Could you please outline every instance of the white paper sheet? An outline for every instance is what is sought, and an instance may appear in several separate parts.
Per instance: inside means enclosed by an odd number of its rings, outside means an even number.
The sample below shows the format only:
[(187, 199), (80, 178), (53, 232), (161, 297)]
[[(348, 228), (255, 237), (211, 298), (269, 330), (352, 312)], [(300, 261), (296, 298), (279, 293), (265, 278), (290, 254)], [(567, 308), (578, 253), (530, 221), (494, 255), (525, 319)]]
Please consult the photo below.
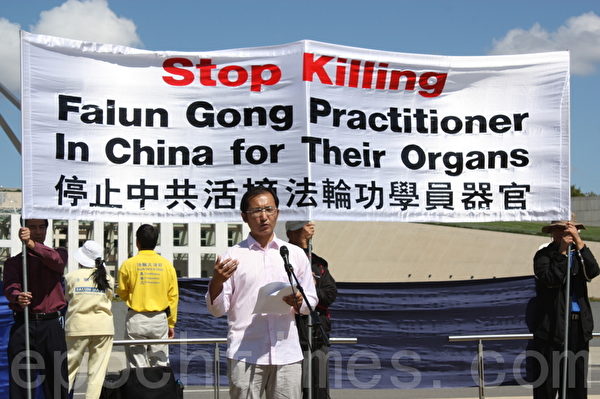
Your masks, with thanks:
[[(285, 282), (271, 282), (260, 288), (256, 304), (253, 313), (256, 314), (286, 314), (290, 312), (290, 305), (283, 301), (283, 297), (287, 296), (292, 294), (292, 288), (290, 284)], [(293, 290), (296, 290), (295, 285)]]

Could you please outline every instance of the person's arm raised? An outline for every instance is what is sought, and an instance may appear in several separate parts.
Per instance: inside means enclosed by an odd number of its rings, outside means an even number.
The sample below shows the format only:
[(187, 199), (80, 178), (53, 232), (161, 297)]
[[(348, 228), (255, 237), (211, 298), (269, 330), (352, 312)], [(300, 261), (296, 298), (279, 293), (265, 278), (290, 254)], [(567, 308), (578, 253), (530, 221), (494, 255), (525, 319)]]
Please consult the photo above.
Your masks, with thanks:
[(239, 263), (238, 260), (229, 258), (223, 260), (219, 255), (215, 262), (214, 267), (214, 271), (212, 279), (211, 279), (208, 287), (211, 301), (212, 303), (220, 295), (223, 289), (223, 285), (233, 274), (236, 270)]

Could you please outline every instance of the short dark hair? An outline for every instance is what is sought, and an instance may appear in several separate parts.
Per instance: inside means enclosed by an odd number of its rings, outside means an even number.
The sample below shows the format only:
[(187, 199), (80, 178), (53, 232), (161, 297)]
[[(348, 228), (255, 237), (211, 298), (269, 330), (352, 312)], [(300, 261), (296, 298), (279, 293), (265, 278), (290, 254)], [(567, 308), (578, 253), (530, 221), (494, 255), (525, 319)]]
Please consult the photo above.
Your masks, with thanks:
[(24, 220), (22, 216), (20, 218), (21, 226), (26, 227), (29, 220), (42, 220), (45, 222), (45, 226), (48, 227), (49, 227), (49, 223), (48, 219), (35, 219), (37, 218), (26, 219)]
[(156, 247), (158, 239), (158, 230), (153, 226), (149, 224), (143, 224), (136, 230), (136, 238), (139, 244), (141, 250), (152, 250)]
[(261, 194), (267, 193), (271, 194), (274, 199), (276, 208), (280, 207), (279, 206), (279, 200), (276, 193), (273, 189), (267, 187), (261, 186), (254, 186), (249, 188), (247, 192), (242, 197), (240, 205), (240, 209), (242, 213), (246, 213), (248, 209), (248, 205), (250, 200), (255, 197)]

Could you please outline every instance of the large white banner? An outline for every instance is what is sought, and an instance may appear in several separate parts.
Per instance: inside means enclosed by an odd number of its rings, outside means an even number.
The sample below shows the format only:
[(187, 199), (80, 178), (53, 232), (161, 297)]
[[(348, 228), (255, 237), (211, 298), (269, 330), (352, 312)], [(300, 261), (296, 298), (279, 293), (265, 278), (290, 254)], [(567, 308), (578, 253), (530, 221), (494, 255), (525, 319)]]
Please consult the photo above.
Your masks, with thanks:
[(510, 56), (456, 57), (394, 53), (305, 41), (278, 46), (191, 53), (148, 51), (113, 45), (78, 41), (22, 32), (22, 83), (24, 216), (60, 219), (196, 222), (239, 221), (239, 199), (250, 185), (267, 185), (277, 190), (283, 219), (412, 221), (417, 222), (502, 221), (568, 219), (570, 211), (569, 146), (569, 57), (567, 51)]

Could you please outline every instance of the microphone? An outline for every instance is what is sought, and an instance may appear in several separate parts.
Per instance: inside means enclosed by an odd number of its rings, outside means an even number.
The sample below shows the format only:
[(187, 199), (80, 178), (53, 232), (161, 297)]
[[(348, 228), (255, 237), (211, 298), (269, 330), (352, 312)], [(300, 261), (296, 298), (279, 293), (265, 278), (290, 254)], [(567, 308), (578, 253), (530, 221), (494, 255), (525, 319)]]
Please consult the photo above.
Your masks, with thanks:
[(289, 251), (287, 247), (288, 246), (282, 246), (280, 249), (280, 254), (283, 259), (285, 269), (288, 274), (289, 275), (293, 269), (292, 265), (289, 262)]

